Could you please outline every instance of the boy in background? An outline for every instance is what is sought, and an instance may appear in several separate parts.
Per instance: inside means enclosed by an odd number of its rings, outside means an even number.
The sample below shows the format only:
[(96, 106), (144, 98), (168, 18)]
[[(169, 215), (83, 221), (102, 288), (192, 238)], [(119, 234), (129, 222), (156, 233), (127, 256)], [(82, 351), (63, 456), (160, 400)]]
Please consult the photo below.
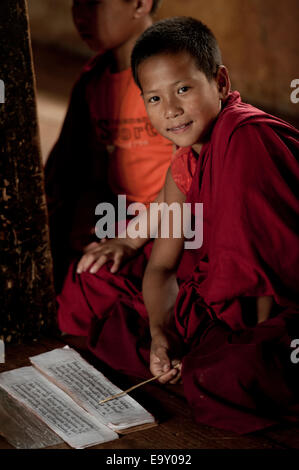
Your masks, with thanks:
[(147, 205), (157, 197), (164, 183), (166, 172), (169, 166), (172, 152), (171, 144), (157, 133), (148, 119), (140, 93), (133, 79), (130, 66), (130, 55), (136, 40), (143, 31), (152, 24), (152, 17), (162, 0), (73, 0), (73, 19), (80, 36), (97, 55), (86, 65), (73, 90), (68, 110), (60, 136), (47, 161), (45, 169), (45, 179), (49, 216), (51, 244), (54, 264), (54, 278), (57, 292), (60, 292), (70, 261), (84, 250), (97, 257), (99, 243), (91, 242), (95, 222), (94, 213), (96, 205), (104, 201), (114, 203), (118, 194), (125, 194), (128, 202), (141, 202)]

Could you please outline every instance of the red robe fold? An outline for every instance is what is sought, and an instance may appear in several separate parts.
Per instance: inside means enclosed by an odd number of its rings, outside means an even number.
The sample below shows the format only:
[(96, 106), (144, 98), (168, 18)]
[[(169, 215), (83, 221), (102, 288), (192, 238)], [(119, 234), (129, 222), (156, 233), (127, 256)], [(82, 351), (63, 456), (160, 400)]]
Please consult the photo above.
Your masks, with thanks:
[[(290, 361), (292, 339), (299, 338), (299, 304), (298, 299), (299, 281), (298, 202), (296, 198), (299, 177), (298, 156), (298, 131), (286, 123), (242, 102), (236, 91), (230, 95), (213, 128), (209, 142), (205, 144), (196, 162), (188, 149), (180, 155), (186, 155), (185, 171), (182, 159), (182, 171), (191, 172), (193, 177), (180, 180), (180, 187), (188, 186), (187, 202), (203, 204), (203, 222), (204, 240), (201, 249), (184, 252), (179, 271), (180, 289), (175, 308), (176, 327), (186, 345), (186, 354), (183, 359), (182, 377), (185, 395), (197, 422), (241, 433), (255, 431), (283, 420), (299, 420), (299, 366)], [(142, 277), (151, 248), (149, 243), (143, 252), (124, 266), (117, 275), (109, 273), (109, 267), (105, 266), (96, 274), (73, 275), (71, 268), (59, 301), (59, 327), (68, 333), (88, 335), (90, 350), (100, 359), (112, 367), (130, 375), (150, 377), (148, 368), (150, 340), (147, 314), (142, 300), (141, 287)], [(256, 326), (255, 313), (257, 296), (274, 296), (275, 308), (270, 319)], [(173, 163), (174, 180), (178, 167)]]

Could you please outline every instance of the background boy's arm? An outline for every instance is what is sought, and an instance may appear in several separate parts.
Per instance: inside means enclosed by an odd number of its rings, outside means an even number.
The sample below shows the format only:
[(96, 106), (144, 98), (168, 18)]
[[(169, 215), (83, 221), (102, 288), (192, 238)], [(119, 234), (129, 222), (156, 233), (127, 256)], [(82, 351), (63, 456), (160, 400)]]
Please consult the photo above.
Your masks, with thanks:
[[(159, 380), (163, 383), (170, 381), (173, 382), (180, 377), (177, 369), (174, 369), (170, 366), (178, 363), (181, 356), (180, 351), (180, 341), (172, 327), (174, 319), (173, 312), (178, 292), (178, 286), (176, 278), (176, 273), (181, 257), (184, 241), (183, 230), (181, 224), (181, 238), (172, 238), (171, 228), (172, 226), (172, 219), (170, 216), (170, 234), (169, 238), (156, 238), (149, 262), (146, 269), (143, 281), (143, 297), (149, 317), (151, 334), (152, 338), (150, 365), (151, 372), (155, 375), (159, 374), (165, 371), (170, 371)], [(177, 187), (173, 179), (169, 169), (166, 179), (164, 190), (164, 194), (165, 202), (169, 205), (174, 202), (178, 202), (181, 207), (181, 214), (185, 196)]]
[[(136, 251), (146, 244), (151, 237), (151, 228), (154, 232), (156, 227), (151, 227), (150, 214), (149, 207), (147, 210), (139, 213), (138, 217), (139, 225), (146, 224), (147, 230), (147, 236), (143, 238), (132, 238), (128, 235), (124, 238), (104, 239), (99, 242), (93, 242), (84, 248), (84, 254), (80, 260), (77, 267), (77, 273), (81, 273), (88, 270), (92, 273), (96, 272), (108, 261), (113, 261), (113, 264), (110, 270), (113, 273), (117, 272), (122, 262), (127, 259), (135, 255)], [(162, 203), (164, 200), (164, 188), (162, 188), (154, 202), (157, 203)], [(134, 225), (138, 222), (135, 216), (134, 221)], [(127, 230), (130, 225), (130, 221), (126, 229)], [(158, 221), (159, 223), (160, 218), (159, 216)]]

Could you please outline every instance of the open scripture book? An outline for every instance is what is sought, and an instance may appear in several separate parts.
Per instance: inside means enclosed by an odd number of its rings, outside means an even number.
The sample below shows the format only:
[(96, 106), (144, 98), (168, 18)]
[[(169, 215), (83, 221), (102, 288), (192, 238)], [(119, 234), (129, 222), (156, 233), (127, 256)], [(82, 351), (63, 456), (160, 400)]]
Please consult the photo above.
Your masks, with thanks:
[(130, 430), (141, 429), (155, 425), (155, 418), (132, 398), (128, 394), (100, 405), (99, 402), (122, 391), (112, 383), (102, 374), (81, 357), (79, 353), (68, 347), (60, 348), (29, 358), (33, 366), (19, 368), (0, 374), (0, 386), (10, 395), (33, 413), (68, 444), (75, 448), (84, 448), (119, 438), (118, 434)]

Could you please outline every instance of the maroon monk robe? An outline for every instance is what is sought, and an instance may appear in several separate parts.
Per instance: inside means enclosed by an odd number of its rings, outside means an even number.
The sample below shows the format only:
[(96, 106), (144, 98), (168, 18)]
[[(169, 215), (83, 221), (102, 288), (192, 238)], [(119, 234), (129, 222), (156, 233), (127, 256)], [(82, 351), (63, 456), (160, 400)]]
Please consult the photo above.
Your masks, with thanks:
[[(175, 310), (178, 331), (190, 349), (183, 361), (183, 379), (185, 395), (193, 410), (195, 419), (199, 422), (242, 433), (261, 429), (283, 418), (299, 419), (299, 391), (298, 368), (290, 359), (292, 339), (299, 338), (299, 275), (298, 202), (297, 197), (299, 177), (298, 154), (298, 131), (287, 124), (240, 102), (239, 94), (233, 93), (214, 127), (210, 142), (202, 150), (186, 201), (204, 203), (204, 244), (196, 253), (197, 265), (192, 277), (181, 286)], [(270, 319), (256, 326), (255, 305), (257, 296), (274, 296), (275, 307)]]
[[(124, 310), (128, 312), (131, 308), (140, 316), (147, 320), (148, 316), (142, 298), (142, 282), (143, 276), (151, 251), (153, 242), (151, 241), (146, 244), (144, 248), (137, 253), (135, 257), (124, 264), (118, 272), (114, 274), (109, 271), (113, 263), (109, 262), (100, 269), (94, 274), (87, 272), (77, 275), (76, 270), (78, 260), (72, 262), (69, 268), (62, 291), (57, 297), (58, 305), (58, 322), (60, 330), (71, 335), (82, 336), (88, 336), (92, 320), (106, 319), (113, 311), (120, 301)], [(188, 274), (190, 274), (190, 263), (193, 261), (189, 259), (187, 263), (184, 258), (184, 265), (182, 264), (179, 274), (182, 279), (186, 279)], [(142, 371), (137, 375), (143, 376), (144, 370), (142, 367)], [(183, 271), (185, 266), (186, 272)]]
[[(196, 266), (192, 276), (181, 285), (175, 309), (176, 324), (187, 350), (183, 360), (182, 377), (186, 397), (198, 422), (241, 433), (254, 431), (276, 423), (282, 419), (298, 419), (298, 367), (290, 361), (290, 343), (293, 338), (299, 338), (298, 275), (299, 246), (296, 230), (298, 206), (295, 196), (299, 174), (295, 156), (298, 151), (298, 132), (287, 124), (241, 102), (238, 93), (233, 93), (220, 114), (212, 132), (210, 142), (204, 146), (199, 157), (187, 201), (204, 203), (204, 242), (201, 248), (191, 253)], [(87, 305), (92, 326), (89, 330), (89, 348), (96, 356), (117, 370), (144, 378), (150, 375), (148, 368), (150, 339), (148, 321), (141, 294), (141, 274), (146, 262), (146, 254), (141, 254), (132, 262), (126, 264), (119, 274), (112, 275), (106, 266), (95, 275), (85, 273), (76, 276), (60, 298), (60, 326), (66, 326), (74, 310), (83, 315)], [(255, 297), (273, 295), (276, 305), (272, 319), (255, 326)], [(184, 253), (181, 265), (187, 273), (188, 262)]]
[[(299, 167), (298, 161), (299, 151), (298, 132), (294, 127), (255, 108), (242, 102), (238, 93), (233, 92), (214, 126), (210, 142), (203, 147), (187, 198), (187, 202), (200, 202), (204, 203), (203, 218), (204, 244), (194, 254), (197, 266), (192, 279), (198, 284), (198, 294), (218, 318), (224, 321), (234, 329), (245, 328), (243, 309), (239, 299), (262, 296), (273, 296), (276, 303), (283, 307), (299, 307), (299, 249), (298, 226), (299, 204), (298, 199)], [(193, 319), (188, 312), (185, 324), (181, 313), (179, 323), (182, 327), (181, 332), (185, 337), (193, 337)]]

